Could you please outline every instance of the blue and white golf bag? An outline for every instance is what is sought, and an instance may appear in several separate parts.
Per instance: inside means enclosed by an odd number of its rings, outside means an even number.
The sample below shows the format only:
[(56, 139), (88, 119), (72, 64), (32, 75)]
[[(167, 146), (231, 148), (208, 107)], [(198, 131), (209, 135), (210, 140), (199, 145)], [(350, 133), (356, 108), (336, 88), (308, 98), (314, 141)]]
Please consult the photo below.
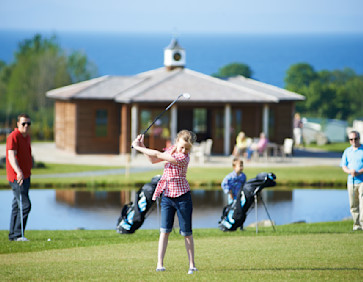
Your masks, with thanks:
[(234, 231), (239, 227), (243, 230), (243, 223), (245, 222), (248, 211), (254, 201), (254, 196), (259, 194), (263, 188), (267, 187), (271, 187), (276, 185), (275, 181), (276, 177), (273, 173), (259, 173), (256, 177), (246, 182), (244, 186), (240, 190), (237, 195), (237, 198), (231, 203), (225, 206), (222, 213), (221, 219), (219, 222), (219, 228), (223, 231)]
[(127, 204), (122, 208), (121, 215), (118, 219), (116, 229), (118, 233), (123, 234), (128, 234), (133, 233), (140, 228), (144, 221), (147, 213), (153, 205), (152, 197), (158, 183), (161, 177), (162, 176), (158, 175), (153, 177), (150, 183), (146, 183), (143, 187), (138, 190), (135, 195), (135, 203), (131, 202)]

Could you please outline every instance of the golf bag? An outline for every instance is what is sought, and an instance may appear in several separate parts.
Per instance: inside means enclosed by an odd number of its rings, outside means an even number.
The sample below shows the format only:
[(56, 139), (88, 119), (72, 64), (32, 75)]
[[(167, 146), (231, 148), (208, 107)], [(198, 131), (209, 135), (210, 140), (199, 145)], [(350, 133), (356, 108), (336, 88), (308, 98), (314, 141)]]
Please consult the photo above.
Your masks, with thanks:
[(267, 187), (271, 187), (276, 185), (275, 181), (276, 177), (273, 173), (259, 173), (256, 177), (246, 182), (244, 186), (240, 190), (237, 195), (237, 197), (232, 203), (225, 206), (222, 213), (221, 219), (219, 222), (219, 228), (223, 231), (235, 231), (239, 227), (243, 230), (243, 223), (244, 223), (249, 209), (254, 201), (254, 196), (259, 194), (263, 188)]
[(121, 211), (121, 215), (118, 219), (116, 229), (118, 233), (123, 234), (128, 234), (133, 233), (140, 228), (144, 221), (147, 213), (153, 205), (152, 197), (158, 183), (161, 177), (162, 176), (158, 175), (153, 177), (150, 183), (147, 183), (141, 188), (136, 192), (135, 199), (135, 203), (131, 202), (125, 205), (124, 206)]

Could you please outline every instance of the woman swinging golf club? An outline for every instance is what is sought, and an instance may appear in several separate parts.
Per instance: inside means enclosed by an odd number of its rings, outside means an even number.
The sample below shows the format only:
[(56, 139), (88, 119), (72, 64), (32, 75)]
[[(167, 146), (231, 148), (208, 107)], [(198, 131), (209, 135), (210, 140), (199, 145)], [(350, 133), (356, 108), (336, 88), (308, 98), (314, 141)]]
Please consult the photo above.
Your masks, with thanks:
[(164, 262), (164, 258), (168, 242), (168, 238), (173, 227), (175, 212), (177, 212), (180, 228), (180, 234), (185, 237), (185, 244), (189, 262), (189, 267), (188, 274), (193, 274), (196, 270), (194, 259), (194, 244), (192, 232), (192, 202), (190, 192), (190, 188), (186, 176), (188, 166), (190, 159), (189, 155), (191, 150), (192, 145), (197, 138), (193, 132), (186, 130), (182, 130), (177, 135), (175, 145), (170, 147), (164, 152), (146, 148), (144, 144), (144, 134), (139, 135), (133, 142), (131, 147), (144, 154), (153, 164), (164, 161), (166, 162), (163, 174), (155, 190), (153, 197), (154, 201), (162, 195), (161, 202), (161, 222), (159, 243), (158, 252), (158, 259), (156, 271), (165, 271)]

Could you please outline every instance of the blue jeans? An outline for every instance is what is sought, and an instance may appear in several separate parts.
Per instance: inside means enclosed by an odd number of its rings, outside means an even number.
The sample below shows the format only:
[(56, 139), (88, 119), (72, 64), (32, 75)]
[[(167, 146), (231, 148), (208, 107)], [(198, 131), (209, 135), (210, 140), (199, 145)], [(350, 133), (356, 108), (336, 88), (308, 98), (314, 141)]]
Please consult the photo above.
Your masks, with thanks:
[(247, 151), (247, 159), (250, 160), (254, 151), (255, 150), (253, 150), (250, 148), (248, 148)]
[(9, 236), (9, 240), (15, 240), (22, 236), (21, 227), (21, 221), (19, 201), (20, 201), (20, 191), (21, 193), (22, 199), (23, 223), (24, 233), (28, 217), (28, 215), (31, 209), (31, 203), (29, 198), (30, 178), (26, 178), (20, 187), (16, 180), (13, 182), (9, 182), (13, 192), (14, 197), (12, 203), (12, 209), (10, 223)]
[(192, 203), (191, 194), (192, 193), (188, 192), (176, 198), (171, 198), (163, 196), (161, 199), (161, 225), (160, 232), (165, 233), (170, 233), (172, 230), (174, 222), (175, 213), (176, 211), (179, 220), (180, 234), (183, 236), (188, 236), (192, 235), (192, 209), (193, 211)]

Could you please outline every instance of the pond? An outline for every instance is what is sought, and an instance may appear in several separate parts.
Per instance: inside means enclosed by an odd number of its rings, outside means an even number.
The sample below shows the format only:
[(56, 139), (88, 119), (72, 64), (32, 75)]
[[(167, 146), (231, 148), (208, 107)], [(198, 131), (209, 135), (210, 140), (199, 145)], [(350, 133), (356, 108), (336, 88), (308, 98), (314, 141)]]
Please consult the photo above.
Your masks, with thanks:
[[(135, 191), (96, 191), (68, 190), (34, 189), (29, 192), (32, 203), (32, 210), (28, 218), (27, 230), (69, 230), (81, 228), (88, 229), (115, 229), (123, 205), (130, 202), (134, 195)], [(350, 216), (348, 196), (346, 189), (294, 189), (289, 191), (266, 188), (260, 193), (272, 219), (276, 225), (280, 225), (302, 221), (310, 223), (315, 222), (340, 221)], [(220, 190), (196, 190), (191, 192), (194, 206), (193, 217), (193, 228), (218, 228), (218, 222), (221, 216), (223, 208), (227, 201), (227, 196)], [(13, 196), (11, 190), (0, 190), (0, 230), (8, 230), (9, 226), (11, 205)], [(141, 229), (158, 229), (159, 223), (156, 207), (145, 220)], [(258, 201), (258, 221), (269, 219), (261, 201)], [(244, 225), (247, 226), (255, 221), (255, 210), (251, 208)]]

